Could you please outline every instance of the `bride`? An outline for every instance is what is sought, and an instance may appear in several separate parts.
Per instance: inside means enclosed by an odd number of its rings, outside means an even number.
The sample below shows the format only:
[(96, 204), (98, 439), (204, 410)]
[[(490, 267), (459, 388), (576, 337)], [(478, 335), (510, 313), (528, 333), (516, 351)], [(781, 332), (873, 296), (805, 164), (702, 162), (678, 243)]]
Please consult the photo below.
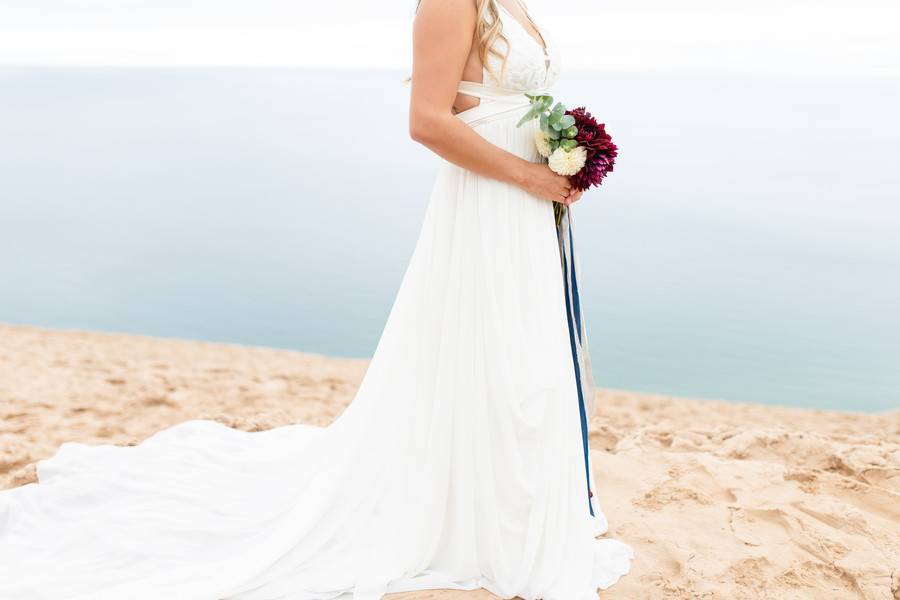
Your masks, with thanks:
[(372, 361), (354, 400), (340, 417), (326, 428), (298, 424), (250, 434), (207, 420), (191, 420), (161, 431), (134, 447), (67, 443), (37, 466), (39, 482), (0, 493), (0, 597), (4, 600), (317, 600), (334, 599), (375, 600), (390, 592), (442, 588), (465, 590), (484, 588), (504, 599), (593, 600), (630, 569), (631, 547), (603, 536), (607, 529), (590, 463), (586, 434), (593, 386), (580, 307), (570, 208), (556, 225), (553, 202), (570, 207), (581, 196), (542, 162), (532, 143), (536, 122), (515, 127), (529, 102), (521, 92), (549, 91), (559, 73), (559, 55), (547, 31), (537, 26), (519, 0), (422, 0), (415, 19), (410, 136), (443, 157), (421, 231)]

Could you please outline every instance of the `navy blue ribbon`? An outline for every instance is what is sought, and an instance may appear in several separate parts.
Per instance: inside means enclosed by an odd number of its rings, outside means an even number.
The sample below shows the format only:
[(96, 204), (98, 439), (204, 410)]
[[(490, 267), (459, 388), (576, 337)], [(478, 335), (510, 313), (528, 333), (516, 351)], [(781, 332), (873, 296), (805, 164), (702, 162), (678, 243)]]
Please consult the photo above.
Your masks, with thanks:
[(590, 371), (590, 363), (587, 353), (578, 287), (578, 274), (576, 269), (572, 226), (569, 207), (555, 203), (554, 211), (563, 277), (569, 337), (576, 383), (582, 438), (587, 497), (590, 514), (594, 515), (591, 486), (588, 434), (588, 413), (585, 401), (586, 392), (593, 394), (593, 383)]

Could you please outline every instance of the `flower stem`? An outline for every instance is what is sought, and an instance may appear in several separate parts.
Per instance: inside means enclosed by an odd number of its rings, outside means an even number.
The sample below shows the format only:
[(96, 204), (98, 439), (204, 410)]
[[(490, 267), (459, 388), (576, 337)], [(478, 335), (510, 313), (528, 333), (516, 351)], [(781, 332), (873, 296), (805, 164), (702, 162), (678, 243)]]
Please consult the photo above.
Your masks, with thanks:
[(568, 207), (558, 202), (553, 202), (554, 209), (554, 213), (556, 226), (559, 227), (562, 217), (565, 213)]

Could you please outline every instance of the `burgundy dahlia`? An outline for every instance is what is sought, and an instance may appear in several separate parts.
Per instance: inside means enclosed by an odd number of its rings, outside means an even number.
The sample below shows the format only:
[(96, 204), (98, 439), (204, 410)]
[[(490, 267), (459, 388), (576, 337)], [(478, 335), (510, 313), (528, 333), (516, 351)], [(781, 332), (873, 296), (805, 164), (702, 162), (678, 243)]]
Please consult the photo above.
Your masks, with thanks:
[(573, 186), (580, 190), (585, 190), (590, 187), (600, 185), (606, 174), (613, 171), (618, 148), (612, 141), (611, 137), (605, 130), (605, 124), (599, 124), (584, 107), (580, 107), (566, 111), (566, 114), (573, 116), (578, 132), (575, 138), (579, 146), (584, 146), (587, 152), (586, 165), (577, 173), (569, 178)]

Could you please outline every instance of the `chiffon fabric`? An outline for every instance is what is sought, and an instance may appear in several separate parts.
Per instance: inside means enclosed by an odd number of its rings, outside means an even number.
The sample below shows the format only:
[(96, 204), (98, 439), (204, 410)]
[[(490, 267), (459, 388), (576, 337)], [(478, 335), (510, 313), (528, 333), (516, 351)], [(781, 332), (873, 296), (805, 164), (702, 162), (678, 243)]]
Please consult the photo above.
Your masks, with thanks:
[[(500, 597), (530, 600), (592, 600), (629, 570), (634, 551), (625, 543), (602, 536), (609, 526), (597, 500), (604, 494), (586, 463), (585, 438), (585, 347), (572, 341), (585, 332), (572, 303), (574, 266), (571, 220), (565, 236), (555, 225), (552, 204), (520, 189), (443, 161), (436, 176), (419, 236), (370, 364), (354, 400), (332, 424), (324, 428), (297, 424), (251, 434), (208, 420), (190, 420), (159, 432), (135, 447), (64, 443), (54, 456), (37, 464), (39, 482), (0, 492), (0, 597), (4, 600), (328, 600), (376, 600), (389, 592), (439, 588), (486, 589)], [(520, 89), (485, 80), (487, 84), (460, 82), (460, 91), (481, 95), (481, 103), (457, 117), (489, 141), (529, 161), (540, 161), (532, 140), (536, 122), (515, 126), (527, 102)], [(532, 46), (527, 55), (549, 85), (549, 69)], [(515, 54), (522, 32), (511, 35), (510, 53)]]

